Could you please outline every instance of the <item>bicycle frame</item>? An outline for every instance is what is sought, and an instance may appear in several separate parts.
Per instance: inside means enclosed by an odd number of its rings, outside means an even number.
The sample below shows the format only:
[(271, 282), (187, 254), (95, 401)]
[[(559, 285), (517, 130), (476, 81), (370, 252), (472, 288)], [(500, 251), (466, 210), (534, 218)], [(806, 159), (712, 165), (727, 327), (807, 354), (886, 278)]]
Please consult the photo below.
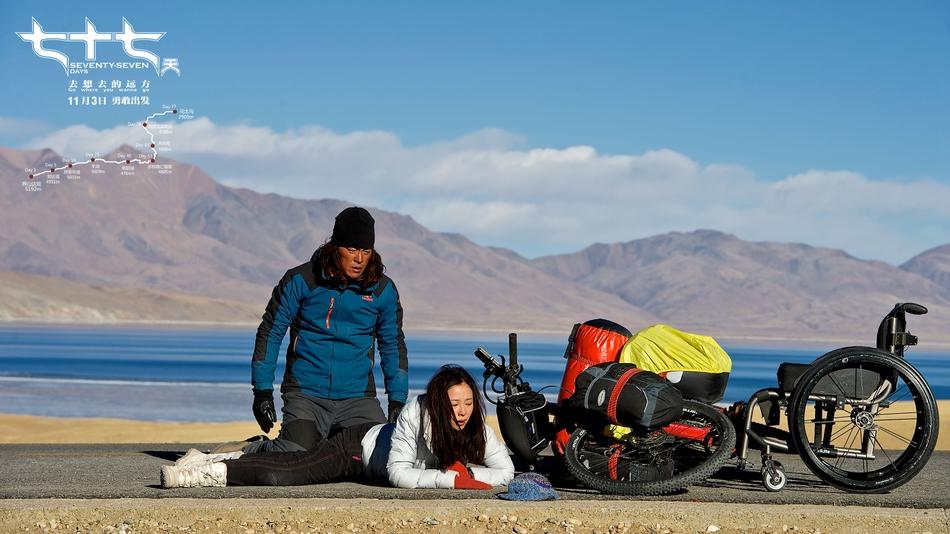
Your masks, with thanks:
[[(554, 426), (550, 418), (567, 415), (558, 405), (548, 402), (539, 392), (532, 390), (529, 384), (520, 379), (524, 367), (517, 363), (517, 335), (513, 333), (509, 336), (509, 357), (507, 365), (503, 356), (499, 356), (500, 361), (481, 348), (475, 349), (475, 355), (485, 366), (483, 389), (486, 398), (498, 407), (497, 413), (499, 424), (504, 440), (515, 456), (530, 466), (537, 466), (538, 456), (554, 439)], [(662, 431), (674, 437), (704, 443), (709, 439), (709, 428), (700, 428), (682, 423), (674, 422), (662, 428)], [(501, 379), (504, 386), (502, 391), (498, 391), (493, 384), (492, 391), (501, 395), (493, 402), (488, 394), (488, 380)]]

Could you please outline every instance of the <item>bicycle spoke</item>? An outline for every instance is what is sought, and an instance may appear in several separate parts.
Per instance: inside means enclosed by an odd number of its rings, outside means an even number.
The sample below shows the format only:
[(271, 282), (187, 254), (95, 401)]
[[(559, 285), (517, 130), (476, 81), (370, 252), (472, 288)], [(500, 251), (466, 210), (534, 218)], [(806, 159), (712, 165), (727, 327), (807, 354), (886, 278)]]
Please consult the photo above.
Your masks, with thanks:
[(825, 424), (847, 422), (851, 421), (850, 416), (844, 417), (844, 416), (840, 418), (826, 419), (817, 420), (819, 419), (805, 421), (806, 423), (813, 424)]
[(834, 433), (832, 435), (829, 440), (829, 442), (832, 442), (850, 429), (854, 428), (853, 424), (848, 426), (844, 426)]
[(875, 422), (884, 421), (913, 421), (917, 420), (917, 417), (896, 417), (887, 417), (875, 417)]
[(847, 398), (851, 397), (852, 399), (854, 396), (849, 395), (840, 384), (835, 377), (833, 371), (827, 375), (829, 379), (838, 389), (841, 393), (843, 397)]
[(862, 431), (856, 427), (854, 427), (854, 432), (851, 438), (847, 443), (845, 449), (853, 449), (855, 441), (862, 435)]
[[(894, 402), (898, 402), (906, 400), (911, 400), (914, 396), (912, 392), (908, 389), (906, 381), (900, 387), (896, 389), (888, 396), (888, 400)], [(912, 396), (909, 398), (899, 398), (895, 397), (902, 391), (907, 391)]]
[(877, 430), (882, 431), (893, 437), (902, 441), (910, 446), (916, 446), (916, 441), (908, 439), (884, 427), (877, 427)]
[(879, 450), (887, 457), (891, 470), (896, 471), (897, 469), (894, 462), (890, 457), (890, 456), (887, 452), (887, 450), (879, 441), (875, 435), (873, 439)]
[[(850, 449), (855, 437), (854, 430), (855, 432), (856, 428), (852, 427), (848, 435), (849, 436), (846, 440), (844, 449)], [(840, 469), (841, 462), (845, 460), (845, 456), (837, 456), (834, 467)]]
[(860, 380), (860, 387), (859, 391), (863, 392), (864, 390), (865, 392), (863, 385), (863, 373), (859, 373), (859, 368), (855, 366), (855, 382), (857, 385)]

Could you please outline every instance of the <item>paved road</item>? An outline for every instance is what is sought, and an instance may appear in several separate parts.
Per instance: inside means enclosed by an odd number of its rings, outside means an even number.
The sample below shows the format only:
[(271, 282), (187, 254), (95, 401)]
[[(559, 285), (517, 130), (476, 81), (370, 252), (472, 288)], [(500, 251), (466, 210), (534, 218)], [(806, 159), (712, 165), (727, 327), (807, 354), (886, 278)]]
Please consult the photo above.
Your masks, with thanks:
[[(208, 445), (143, 444), (119, 445), (0, 445), (0, 499), (57, 498), (162, 498), (177, 497), (200, 498), (352, 498), (357, 497), (386, 499), (485, 498), (484, 492), (464, 492), (445, 490), (405, 490), (352, 483), (341, 483), (295, 487), (249, 487), (162, 489), (158, 486), (160, 466), (171, 462), (191, 446), (206, 450)], [(733, 468), (726, 467), (704, 485), (692, 487), (682, 493), (655, 498), (606, 496), (582, 489), (565, 488), (558, 490), (562, 499), (621, 499), (739, 503), (774, 503), (849, 505), (917, 508), (950, 508), (950, 452), (935, 452), (927, 466), (914, 480), (891, 493), (880, 495), (849, 494), (823, 484), (809, 472), (796, 457), (786, 456), (779, 457), (789, 473), (789, 482), (783, 492), (769, 493), (762, 487), (757, 473), (739, 473)]]

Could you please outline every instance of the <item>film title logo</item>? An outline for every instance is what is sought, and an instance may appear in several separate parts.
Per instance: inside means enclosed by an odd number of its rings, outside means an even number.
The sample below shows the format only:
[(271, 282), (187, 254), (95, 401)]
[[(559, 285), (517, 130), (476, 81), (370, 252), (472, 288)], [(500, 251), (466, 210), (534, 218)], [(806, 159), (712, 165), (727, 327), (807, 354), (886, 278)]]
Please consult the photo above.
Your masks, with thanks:
[[(121, 32), (100, 32), (89, 18), (85, 18), (85, 32), (46, 32), (36, 19), (32, 18), (32, 31), (16, 33), (22, 40), (31, 44), (34, 54), (39, 57), (55, 61), (63, 67), (66, 75), (87, 74), (94, 70), (106, 69), (127, 70), (139, 70), (152, 68), (160, 77), (171, 71), (181, 76), (178, 58), (160, 58), (156, 53), (140, 47), (136, 43), (160, 41), (166, 32), (138, 32), (123, 16)], [(119, 43), (123, 52), (132, 61), (97, 61), (98, 45), (109, 43)], [(84, 61), (72, 61), (69, 55), (59, 47), (50, 46), (53, 42), (76, 43), (84, 43), (85, 51)], [(70, 48), (68, 43), (65, 48)]]

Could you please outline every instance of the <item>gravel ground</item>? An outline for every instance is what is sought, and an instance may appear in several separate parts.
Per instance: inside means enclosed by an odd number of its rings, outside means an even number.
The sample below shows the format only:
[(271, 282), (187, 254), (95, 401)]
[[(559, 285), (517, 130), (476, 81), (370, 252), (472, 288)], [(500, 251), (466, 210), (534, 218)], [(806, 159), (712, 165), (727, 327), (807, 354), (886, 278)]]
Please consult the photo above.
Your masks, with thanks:
[(698, 532), (745, 533), (891, 533), (950, 533), (946, 509), (891, 509), (803, 505), (726, 505), (711, 503), (658, 502), (654, 501), (509, 503), (495, 500), (413, 501), (358, 499), (223, 499), (210, 501), (205, 499), (12, 500), (0, 500), (0, 532), (88, 532), (113, 534), (191, 532), (255, 534), (266, 533), (391, 533), (404, 534), (473, 532), (478, 534), (501, 533), (525, 534), (530, 533), (649, 533), (654, 534)]

